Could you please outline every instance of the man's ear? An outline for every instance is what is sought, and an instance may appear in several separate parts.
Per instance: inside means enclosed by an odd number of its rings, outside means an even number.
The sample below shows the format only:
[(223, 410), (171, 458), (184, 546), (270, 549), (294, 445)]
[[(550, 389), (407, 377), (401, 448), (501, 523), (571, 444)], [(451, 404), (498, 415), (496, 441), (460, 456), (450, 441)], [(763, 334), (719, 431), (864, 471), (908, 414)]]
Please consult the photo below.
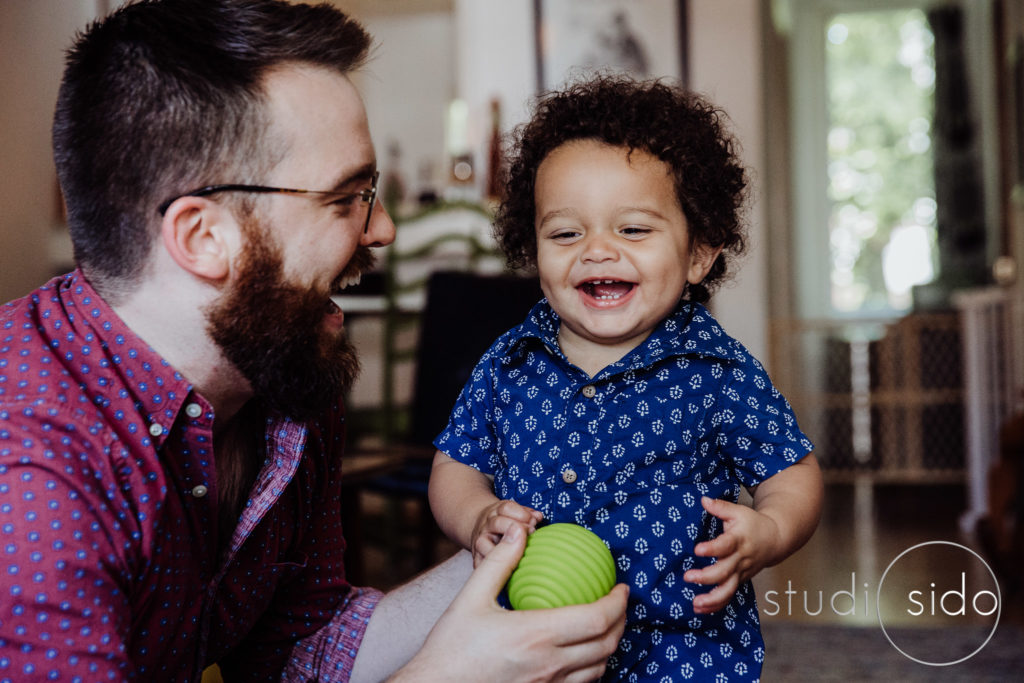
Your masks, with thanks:
[(690, 267), (687, 275), (687, 279), (690, 284), (699, 284), (707, 275), (715, 261), (723, 249), (723, 244), (716, 247), (705, 244), (695, 243), (691, 245)]
[(233, 257), (232, 241), (228, 235), (239, 229), (232, 214), (217, 204), (199, 197), (183, 197), (173, 202), (164, 215), (161, 225), (161, 234), (164, 247), (168, 253), (180, 267), (201, 278), (217, 281), (228, 278)]

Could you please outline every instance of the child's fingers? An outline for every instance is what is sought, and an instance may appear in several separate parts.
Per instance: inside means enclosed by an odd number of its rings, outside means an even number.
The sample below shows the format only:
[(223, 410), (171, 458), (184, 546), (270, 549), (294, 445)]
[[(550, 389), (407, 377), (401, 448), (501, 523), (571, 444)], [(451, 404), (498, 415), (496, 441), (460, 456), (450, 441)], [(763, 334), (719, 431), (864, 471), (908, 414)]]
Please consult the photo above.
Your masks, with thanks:
[(489, 554), (492, 549), (496, 546), (496, 540), (489, 534), (481, 534), (475, 541), (472, 548), (473, 553), (474, 567), (478, 566), (481, 560)]
[(698, 556), (703, 557), (724, 557), (736, 552), (739, 546), (739, 539), (734, 535), (726, 532), (711, 540), (702, 542), (696, 545), (693, 552)]
[(540, 513), (533, 509), (522, 505), (510, 500), (504, 500), (496, 509), (497, 514), (509, 517), (519, 522), (526, 524), (534, 523), (539, 520)]
[(512, 532), (513, 527), (522, 529), (524, 534), (529, 534), (529, 525), (505, 516), (497, 516), (489, 519), (486, 526), (473, 542), (474, 566), (498, 544), (504, 536)]
[(735, 519), (749, 509), (745, 506), (720, 499), (711, 498), (707, 496), (702, 496), (701, 501), (703, 508), (710, 514), (724, 521), (729, 521)]
[(692, 569), (685, 572), (683, 577), (685, 581), (702, 585), (710, 585), (721, 584), (736, 574), (737, 560), (734, 556), (729, 556), (711, 565), (700, 569)]
[(728, 604), (738, 587), (738, 580), (735, 575), (731, 575), (725, 581), (718, 585), (708, 592), (695, 597), (693, 603), (695, 613), (702, 614), (711, 613), (723, 608)]
[(485, 605), (491, 605), (512, 572), (521, 556), (525, 547), (526, 533), (518, 534), (513, 532), (503, 538), (504, 542), (496, 552), (488, 554), (486, 560), (477, 558), (474, 551), (474, 567), (481, 567), (480, 571), (473, 571), (465, 586), (452, 603), (453, 607), (458, 603)]

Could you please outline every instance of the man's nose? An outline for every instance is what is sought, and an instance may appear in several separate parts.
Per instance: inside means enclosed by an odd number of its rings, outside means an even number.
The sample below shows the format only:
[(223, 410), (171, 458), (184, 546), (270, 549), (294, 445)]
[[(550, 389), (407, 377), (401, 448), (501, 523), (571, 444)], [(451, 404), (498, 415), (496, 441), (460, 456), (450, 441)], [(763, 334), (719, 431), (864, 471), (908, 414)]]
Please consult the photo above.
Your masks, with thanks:
[(360, 243), (365, 246), (374, 247), (381, 247), (390, 244), (394, 241), (396, 233), (396, 227), (391, 217), (381, 202), (376, 202), (372, 209), (369, 223)]

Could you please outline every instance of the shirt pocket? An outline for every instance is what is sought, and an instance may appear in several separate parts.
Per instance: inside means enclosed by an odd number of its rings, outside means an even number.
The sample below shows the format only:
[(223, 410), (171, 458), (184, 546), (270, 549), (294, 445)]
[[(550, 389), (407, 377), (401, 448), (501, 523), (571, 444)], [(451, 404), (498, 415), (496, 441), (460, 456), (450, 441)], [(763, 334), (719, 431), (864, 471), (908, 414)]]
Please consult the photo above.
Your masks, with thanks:
[(257, 569), (255, 573), (259, 574), (261, 583), (272, 585), (286, 583), (304, 571), (308, 565), (308, 557), (306, 553), (299, 551), (291, 551), (283, 556), (276, 558), (277, 561), (267, 562)]

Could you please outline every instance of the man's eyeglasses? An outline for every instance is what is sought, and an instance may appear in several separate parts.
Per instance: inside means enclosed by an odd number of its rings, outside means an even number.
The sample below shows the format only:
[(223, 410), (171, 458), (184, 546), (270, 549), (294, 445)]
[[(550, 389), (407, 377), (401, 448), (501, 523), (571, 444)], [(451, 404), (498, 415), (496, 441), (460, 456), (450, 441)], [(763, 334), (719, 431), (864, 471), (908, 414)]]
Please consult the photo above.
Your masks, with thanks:
[(379, 171), (374, 171), (371, 180), (371, 186), (364, 190), (354, 193), (283, 188), (256, 185), (236, 184), (222, 184), (206, 186), (171, 198), (160, 204), (158, 208), (160, 215), (164, 215), (173, 202), (183, 197), (202, 197), (217, 193), (224, 192), (277, 193), (300, 195), (331, 197), (330, 203), (341, 203), (350, 201), (359, 200), (369, 205), (363, 230), (367, 234), (377, 194)]

